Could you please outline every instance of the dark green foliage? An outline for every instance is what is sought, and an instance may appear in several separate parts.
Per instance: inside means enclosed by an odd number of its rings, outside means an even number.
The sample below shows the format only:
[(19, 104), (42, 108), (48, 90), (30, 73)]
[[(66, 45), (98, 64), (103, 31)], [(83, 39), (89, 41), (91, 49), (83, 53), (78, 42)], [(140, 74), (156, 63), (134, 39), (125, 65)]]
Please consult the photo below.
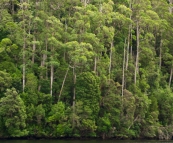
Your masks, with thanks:
[(12, 82), (12, 78), (11, 78), (10, 74), (4, 71), (0, 71), (0, 87), (1, 93), (0, 91), (1, 95), (6, 89), (11, 87)]
[(120, 120), (121, 102), (121, 98), (118, 94), (119, 90), (115, 82), (111, 80), (112, 81), (109, 81), (102, 86), (103, 89), (101, 95), (102, 93), (102, 97), (100, 103), (99, 119), (97, 121), (98, 127), (97, 129), (100, 136), (101, 134), (102, 138), (108, 137), (112, 137), (116, 136), (117, 131), (120, 129)]
[(99, 76), (98, 78), (95, 74), (96, 73), (87, 72), (83, 72), (83, 73), (78, 76), (80, 77), (77, 77), (76, 90), (76, 100), (78, 101), (82, 101), (84, 105), (89, 106), (90, 109), (92, 109), (93, 114), (95, 117), (96, 118), (99, 111), (100, 92), (99, 86), (100, 84)]
[[(3, 134), (4, 136), (13, 137), (18, 137), (25, 136), (29, 133), (28, 132), (26, 129), (26, 120), (27, 116), (24, 102), (22, 100), (17, 92), (14, 88), (10, 89), (7, 89), (6, 94), (5, 92), (5, 97), (1, 98), (0, 103), (0, 108), (1, 124), (1, 128), (2, 126), (4, 130), (1, 130), (1, 134)], [(6, 131), (5, 134), (2, 133), (5, 131)]]
[(100, 94), (100, 90), (99, 88), (100, 82), (99, 78), (95, 75), (95, 73), (88, 72), (84, 72), (77, 77), (76, 88), (76, 102), (77, 100), (76, 106), (75, 113), (78, 118), (77, 122), (79, 122), (80, 123), (76, 124), (77, 127), (80, 132), (80, 135), (83, 136), (87, 136), (92, 135), (90, 136), (95, 136), (94, 133), (97, 127), (96, 124), (96, 120), (98, 117), (99, 110)]

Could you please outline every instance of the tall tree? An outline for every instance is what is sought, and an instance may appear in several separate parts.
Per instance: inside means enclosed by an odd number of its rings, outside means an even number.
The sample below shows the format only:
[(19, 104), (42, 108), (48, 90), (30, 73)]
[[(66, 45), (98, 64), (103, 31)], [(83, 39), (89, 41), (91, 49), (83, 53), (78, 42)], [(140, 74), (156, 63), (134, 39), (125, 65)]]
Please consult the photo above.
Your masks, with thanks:
[(22, 81), (23, 85), (22, 83), (23, 93), (25, 89), (26, 79), (26, 66), (28, 61), (27, 60), (28, 58), (27, 53), (30, 51), (27, 51), (27, 46), (29, 50), (30, 42), (31, 41), (29, 41), (31, 37), (31, 22), (32, 22), (31, 20), (33, 16), (32, 17), (32, 13), (30, 9), (31, 5), (30, 5), (29, 1), (24, 0), (20, 0), (20, 5), (19, 3), (20, 9), (18, 12), (18, 17), (19, 15), (21, 22), (20, 20), (19, 25), (21, 29), (20, 29), (22, 33), (21, 38), (22, 38), (22, 42), (21, 44), (23, 48), (22, 51), (22, 70), (23, 78), (22, 76), (23, 83)]

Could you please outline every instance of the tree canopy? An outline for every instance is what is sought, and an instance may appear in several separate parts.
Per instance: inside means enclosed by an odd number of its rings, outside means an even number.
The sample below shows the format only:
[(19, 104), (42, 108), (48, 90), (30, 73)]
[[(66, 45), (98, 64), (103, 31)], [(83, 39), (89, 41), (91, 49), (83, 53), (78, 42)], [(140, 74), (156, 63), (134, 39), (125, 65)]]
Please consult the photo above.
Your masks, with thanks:
[(173, 13), (172, 0), (63, 0), (1, 0), (0, 3), (0, 138), (13, 137), (45, 137), (49, 138), (64, 137), (93, 137), (125, 139), (138, 138), (148, 138), (171, 139), (173, 135), (173, 54)]

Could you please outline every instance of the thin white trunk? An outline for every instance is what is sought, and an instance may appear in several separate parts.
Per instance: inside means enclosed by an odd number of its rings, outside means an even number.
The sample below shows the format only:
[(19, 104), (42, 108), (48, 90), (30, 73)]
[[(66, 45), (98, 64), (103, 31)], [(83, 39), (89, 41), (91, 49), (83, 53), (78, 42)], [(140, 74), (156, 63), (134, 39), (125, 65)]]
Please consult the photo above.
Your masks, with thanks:
[(86, 8), (87, 3), (86, 0), (84, 0), (84, 5)]
[[(22, 71), (23, 75), (22, 74), (23, 82), (23, 93), (25, 89), (25, 84), (26, 70), (26, 59), (25, 55), (26, 43), (26, 35), (25, 31), (26, 33), (25, 21), (24, 23), (25, 18), (24, 13), (24, 9), (22, 5), (22, 13), (23, 23), (24, 21), (23, 26), (23, 67)], [(23, 1), (20, 2), (23, 3)]]
[(126, 40), (125, 38), (124, 49), (123, 62), (123, 67), (122, 80), (122, 97), (124, 94), (124, 88), (125, 76), (124, 77), (125, 73), (124, 70), (125, 72), (125, 66), (126, 52), (125, 48), (126, 46)]
[[(46, 37), (45, 37), (46, 39), (45, 43), (46, 41), (45, 45), (46, 47), (45, 46), (46, 53), (44, 55), (44, 65), (46, 60), (47, 60), (47, 56), (48, 46), (48, 35), (46, 33)], [(47, 63), (45, 67), (46, 67), (46, 79), (48, 79), (48, 72), (47, 68), (48, 70)], [(47, 22), (46, 25), (47, 30), (49, 27)]]
[(82, 3), (84, 3), (85, 8), (87, 5), (90, 1), (91, 0), (81, 0)]
[[(51, 62), (51, 69), (50, 73), (51, 71), (50, 76), (50, 93), (52, 97), (53, 84), (54, 78), (54, 66)], [(52, 56), (51, 54), (52, 58), (54, 54), (54, 52), (53, 54), (54, 50), (54, 47), (51, 47)]]
[[(127, 46), (126, 59), (126, 69), (125, 67), (126, 71), (128, 69), (129, 57), (129, 52), (131, 39), (132, 29), (132, 24), (129, 25), (128, 34), (128, 39)], [(129, 8), (132, 9), (132, 5), (131, 0), (129, 2)], [(130, 18), (131, 20), (131, 16), (130, 14)]]
[(40, 92), (41, 88), (41, 87), (40, 83), (38, 87), (38, 92)]
[(172, 78), (173, 71), (173, 67), (171, 67), (170, 75), (169, 80), (169, 88), (171, 86)]
[(139, 68), (138, 70), (139, 66), (138, 68), (139, 58), (139, 24), (137, 20), (136, 27), (136, 40), (137, 44), (136, 51), (136, 57), (135, 70), (134, 82), (136, 86), (137, 75), (139, 71), (138, 72)]
[(128, 69), (129, 55), (130, 41), (131, 27), (132, 26), (129, 26), (129, 30), (128, 37), (127, 45), (126, 58), (126, 65), (125, 69), (127, 70)]
[(173, 5), (173, 0), (169, 0), (169, 4), (170, 4), (169, 10), (170, 14), (172, 14), (173, 8), (172, 3)]
[(65, 76), (63, 80), (63, 81), (59, 95), (58, 100), (59, 103), (62, 92), (65, 82), (69, 69), (69, 65), (65, 74)]
[(35, 43), (36, 39), (34, 35), (33, 39), (33, 43), (32, 56), (32, 61), (33, 65), (35, 61), (35, 56), (36, 44)]
[[(131, 41), (130, 52), (130, 58), (131, 60), (133, 56), (132, 43), (132, 35), (133, 37), (132, 32), (131, 30), (130, 43)], [(131, 26), (131, 28), (132, 28), (132, 27)]]
[(50, 85), (50, 94), (52, 97), (52, 91), (53, 85), (54, 73), (54, 67), (55, 66), (51, 65), (51, 73), (50, 77), (51, 75), (50, 80), (51, 78)]
[[(173, 63), (171, 66), (170, 76), (169, 81), (169, 88), (171, 85), (172, 78), (173, 68)], [(170, 5), (169, 10), (170, 14), (172, 14), (172, 8), (173, 10), (172, 3), (173, 5), (173, 0), (169, 0)], [(160, 48), (160, 50), (161, 50), (161, 49)], [(161, 53), (161, 52), (160, 51), (160, 53)], [(160, 57), (161, 57), (161, 56), (160, 55)]]
[(112, 50), (113, 46), (113, 40), (111, 43), (110, 52), (110, 56), (109, 69), (109, 80), (111, 77), (111, 72), (112, 60), (112, 52), (113, 48)]
[(130, 126), (129, 125), (128, 130), (130, 130), (130, 129), (137, 120), (138, 120), (139, 116), (137, 116), (132, 122)]
[[(46, 37), (46, 49), (45, 49), (47, 53), (48, 50), (48, 41)], [(45, 62), (47, 59), (47, 54), (46, 52), (44, 55), (44, 64), (45, 66)], [(46, 67), (46, 79), (48, 79), (48, 75), (47, 64)]]
[(24, 38), (23, 51), (23, 70), (22, 68), (23, 74), (23, 91), (24, 93), (25, 85), (25, 80), (26, 72), (26, 68), (25, 55), (25, 49), (26, 47), (25, 42), (25, 38)]

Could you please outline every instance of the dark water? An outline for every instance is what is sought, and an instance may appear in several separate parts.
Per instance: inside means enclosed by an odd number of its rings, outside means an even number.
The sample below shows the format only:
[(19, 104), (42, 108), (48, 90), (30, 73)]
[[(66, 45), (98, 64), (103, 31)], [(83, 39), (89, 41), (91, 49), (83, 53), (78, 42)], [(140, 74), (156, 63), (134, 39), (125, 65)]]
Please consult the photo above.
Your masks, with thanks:
[(173, 143), (173, 139), (172, 141), (164, 141), (148, 140), (120, 140), (122, 141), (114, 140), (0, 140), (0, 143), (82, 143), (80, 142), (85, 143)]

